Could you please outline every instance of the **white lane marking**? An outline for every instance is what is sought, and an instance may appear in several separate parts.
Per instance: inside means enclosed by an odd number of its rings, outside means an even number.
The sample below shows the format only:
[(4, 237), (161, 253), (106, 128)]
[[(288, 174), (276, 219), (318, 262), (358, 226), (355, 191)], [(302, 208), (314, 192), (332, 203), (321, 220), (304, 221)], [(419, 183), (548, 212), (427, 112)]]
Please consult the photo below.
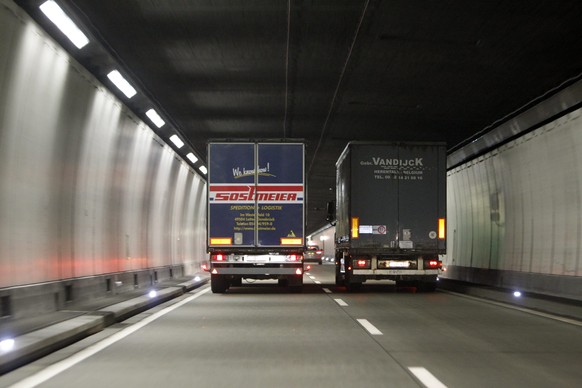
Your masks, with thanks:
[(367, 320), (365, 319), (357, 319), (357, 320), (370, 334), (375, 335), (383, 335), (383, 333), (379, 330)]
[(316, 279), (314, 276), (309, 276), (309, 278), (313, 280)]
[(335, 302), (340, 306), (348, 306), (348, 304), (344, 301), (341, 299), (334, 299)]
[(442, 383), (433, 375), (426, 369), (422, 367), (409, 367), (408, 369), (428, 388), (447, 388), (447, 386)]
[(86, 348), (66, 359), (52, 365), (29, 377), (24, 379), (9, 388), (31, 388), (43, 383), (80, 362), (90, 357), (113, 344), (119, 341), (156, 320), (164, 315), (201, 296), (210, 290), (210, 288), (206, 288), (197, 293), (150, 316), (140, 321), (135, 324), (124, 329), (97, 343)]
[(314, 280), (314, 283), (317, 284), (321, 284), (321, 282), (316, 280)]
[(304, 274), (309, 276), (311, 274), (308, 272), (304, 272), (306, 273)]
[(330, 294), (333, 292), (327, 288), (323, 288), (323, 291), (328, 294)]

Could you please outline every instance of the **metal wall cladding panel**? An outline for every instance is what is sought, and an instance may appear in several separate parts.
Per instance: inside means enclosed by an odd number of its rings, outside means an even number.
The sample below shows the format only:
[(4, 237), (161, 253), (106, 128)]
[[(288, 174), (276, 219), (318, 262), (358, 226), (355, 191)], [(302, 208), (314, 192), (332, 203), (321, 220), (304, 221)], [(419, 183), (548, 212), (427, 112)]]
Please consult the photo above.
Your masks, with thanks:
[(161, 145), (153, 133), (37, 27), (23, 11), (0, 6), (0, 32), (3, 38), (0, 44), (0, 228), (0, 288), (4, 287), (169, 265), (183, 262), (194, 268), (206, 258), (205, 245), (205, 182), (194, 174), (187, 164), (178, 159), (170, 147)]
[(582, 124), (581, 111), (577, 110), (504, 145), (496, 150), (449, 172), (448, 185), (454, 194), (450, 196), (448, 205), (451, 216), (449, 220), (449, 238), (453, 238), (453, 247), (446, 259), (447, 263), (467, 267), (505, 270), (552, 275), (577, 276), (582, 275), (582, 217), (582, 164), (579, 156), (582, 152)]
[[(348, 236), (350, 227), (349, 221), (353, 216), (359, 219), (359, 237), (351, 241), (352, 248), (397, 248), (401, 245), (410, 242), (415, 249), (436, 250), (439, 246), (437, 236), (438, 217), (445, 217), (446, 208), (445, 161), (445, 145), (413, 144), (402, 143), (394, 144), (370, 144), (354, 143), (349, 145), (344, 154), (344, 159), (338, 162), (338, 170), (339, 182), (338, 209), (341, 213), (338, 217), (337, 237)], [(348, 209), (344, 208), (348, 202)]]
[(475, 215), (473, 227), (474, 231), (473, 245), (475, 246), (474, 254), (472, 258), (473, 265), (481, 267), (489, 265), (491, 240), (491, 229), (489, 226), (490, 203), (489, 196), (488, 175), (485, 163), (479, 163), (473, 169), (469, 170), (468, 178), (470, 182), (470, 190), (472, 201), (472, 208)]

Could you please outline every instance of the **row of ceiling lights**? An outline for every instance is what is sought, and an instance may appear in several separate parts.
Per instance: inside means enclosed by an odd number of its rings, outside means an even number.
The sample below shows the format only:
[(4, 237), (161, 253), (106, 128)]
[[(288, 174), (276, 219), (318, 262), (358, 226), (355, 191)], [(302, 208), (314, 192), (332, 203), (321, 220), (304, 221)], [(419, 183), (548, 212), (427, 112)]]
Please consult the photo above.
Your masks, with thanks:
[[(59, 5), (52, 0), (49, 0), (40, 5), (40, 9), (49, 19), (53, 23), (57, 26), (78, 49), (81, 49), (89, 43), (89, 39), (66, 14)], [(107, 74), (108, 79), (129, 99), (138, 94), (136, 90), (122, 75), (118, 70), (114, 70)], [(163, 127), (166, 123), (160, 116), (155, 109), (151, 108), (145, 114), (157, 128)], [(168, 138), (180, 150), (185, 145), (182, 139), (176, 133)], [(192, 152), (188, 152), (185, 156), (194, 166), (198, 159)], [(207, 173), (207, 168), (201, 164), (198, 168), (205, 176)]]

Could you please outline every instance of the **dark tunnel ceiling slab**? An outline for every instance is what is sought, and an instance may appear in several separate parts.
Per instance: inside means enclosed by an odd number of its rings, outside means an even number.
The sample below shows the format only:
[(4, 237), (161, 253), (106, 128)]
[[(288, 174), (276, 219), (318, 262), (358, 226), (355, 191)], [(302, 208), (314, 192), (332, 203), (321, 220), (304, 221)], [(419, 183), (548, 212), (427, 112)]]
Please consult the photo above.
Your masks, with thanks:
[[(446, 141), (450, 148), (470, 138), (484, 128), (517, 110), (551, 90), (578, 77), (582, 70), (582, 1), (451, 1), (261, 0), (184, 1), (172, 0), (67, 0), (60, 2), (130, 70), (203, 159), (208, 138), (303, 138), (307, 142), (308, 190), (308, 233), (324, 225), (326, 202), (334, 199), (335, 161), (349, 140), (389, 140)], [(98, 58), (80, 58), (89, 69), (99, 69)], [(39, 0), (18, 0), (28, 10), (43, 2)]]

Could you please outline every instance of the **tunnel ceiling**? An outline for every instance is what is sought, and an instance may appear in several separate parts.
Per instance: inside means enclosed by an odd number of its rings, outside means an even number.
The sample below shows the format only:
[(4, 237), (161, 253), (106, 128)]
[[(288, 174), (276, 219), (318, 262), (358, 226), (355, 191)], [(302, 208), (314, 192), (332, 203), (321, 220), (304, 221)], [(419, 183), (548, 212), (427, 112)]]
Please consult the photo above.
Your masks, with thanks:
[[(476, 134), (577, 79), (582, 71), (582, 1), (478, 1), (456, 0), (422, 1), (403, 0), (381, 1), (349, 0), (65, 0), (57, 2), (106, 50), (106, 54), (89, 46), (83, 51), (70, 50), (75, 58), (101, 79), (114, 60), (206, 163), (206, 142), (212, 138), (298, 138), (306, 140), (308, 191), (308, 234), (325, 224), (325, 204), (335, 197), (335, 162), (349, 140), (445, 141), (450, 150), (472, 139)], [(66, 48), (71, 47), (37, 10), (41, 0), (16, 0)]]

